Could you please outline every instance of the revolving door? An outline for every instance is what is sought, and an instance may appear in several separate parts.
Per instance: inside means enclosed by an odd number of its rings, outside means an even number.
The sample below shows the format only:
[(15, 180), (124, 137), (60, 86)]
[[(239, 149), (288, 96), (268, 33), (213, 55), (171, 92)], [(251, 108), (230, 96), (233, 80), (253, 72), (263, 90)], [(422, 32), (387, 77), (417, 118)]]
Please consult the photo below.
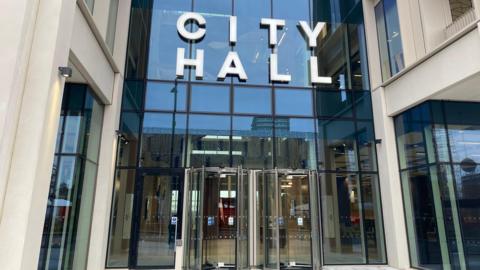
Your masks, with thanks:
[(318, 190), (315, 172), (306, 170), (246, 170), (239, 168), (203, 168), (188, 170), (186, 174), (184, 214), (184, 254), (183, 266), (187, 269), (214, 269), (225, 268), (248, 269), (319, 269), (320, 265), (319, 238)]
[(248, 268), (248, 196), (244, 194), (248, 192), (248, 174), (246, 170), (230, 168), (202, 168), (188, 170), (187, 172), (185, 210), (185, 221), (184, 233), (185, 237), (184, 258), (183, 266), (189, 269), (206, 269), (233, 268), (244, 269)]

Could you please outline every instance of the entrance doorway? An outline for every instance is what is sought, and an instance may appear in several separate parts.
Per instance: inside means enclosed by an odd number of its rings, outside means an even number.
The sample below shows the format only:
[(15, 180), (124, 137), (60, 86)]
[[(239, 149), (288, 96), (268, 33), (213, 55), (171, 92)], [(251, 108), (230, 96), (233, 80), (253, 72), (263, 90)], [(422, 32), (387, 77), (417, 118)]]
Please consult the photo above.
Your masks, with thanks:
[(257, 268), (264, 269), (312, 269), (320, 266), (319, 235), (318, 197), (315, 172), (306, 170), (246, 170), (239, 168), (203, 168), (190, 170), (186, 172), (183, 234), (184, 238), (184, 267), (190, 269), (236, 268), (241, 269)]

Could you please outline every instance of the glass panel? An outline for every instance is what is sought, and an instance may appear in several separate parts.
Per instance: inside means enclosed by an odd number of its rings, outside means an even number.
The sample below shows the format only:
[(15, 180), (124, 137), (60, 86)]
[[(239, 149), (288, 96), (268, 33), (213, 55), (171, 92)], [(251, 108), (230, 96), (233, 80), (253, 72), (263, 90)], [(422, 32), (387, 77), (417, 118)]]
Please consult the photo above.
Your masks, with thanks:
[(281, 74), (291, 74), (291, 81), (287, 84), (294, 86), (309, 86), (309, 74), (308, 61), (311, 53), (307, 46), (307, 44), (297, 26), (299, 20), (305, 20), (309, 23), (310, 15), (310, 0), (273, 0), (273, 17), (284, 19), (286, 22), (285, 26), (277, 31), (277, 45), (274, 50), (278, 55), (278, 72)]
[(387, 38), (387, 32), (386, 27), (383, 1), (380, 1), (375, 7), (375, 15), (378, 41), (380, 57), (380, 62), (383, 82), (384, 81), (391, 77), (391, 72), (390, 68), (388, 47)]
[(363, 220), (365, 236), (365, 240), (368, 251), (368, 258), (367, 259), (369, 264), (382, 264), (386, 263), (386, 255), (384, 235), (380, 193), (378, 175), (371, 175), (363, 174), (360, 179), (361, 183), (361, 192), (363, 212)]
[[(149, 44), (148, 37), (148, 32), (150, 31), (151, 13), (152, 15), (151, 8), (152, 1), (136, 0), (132, 0), (130, 20), (130, 25), (128, 39), (127, 57), (126, 58), (125, 77), (128, 79), (142, 79), (146, 78), (148, 45)], [(156, 35), (152, 35), (153, 37), (157, 37)]]
[(144, 82), (142, 81), (125, 81), (124, 85), (122, 103), (122, 110), (125, 111), (140, 111), (143, 107), (144, 86)]
[(273, 168), (272, 138), (273, 136), (273, 122), (272, 118), (264, 117), (233, 117), (232, 142), (232, 152), (233, 166), (242, 165), (243, 168)]
[[(237, 35), (238, 42), (234, 45), (234, 50), (238, 53), (248, 77), (247, 84), (265, 85), (269, 84), (269, 63), (268, 61), (271, 51), (268, 46), (268, 31), (259, 27), (260, 18), (269, 18), (271, 14), (271, 1), (267, 0), (243, 0), (241, 1), (234, 1), (234, 12), (237, 17), (238, 24)], [(234, 83), (239, 83), (238, 78), (234, 78)]]
[(356, 121), (357, 129), (357, 140), (359, 160), (359, 166), (361, 171), (376, 171), (377, 169), (376, 154), (376, 150), (374, 130), (373, 122)]
[(191, 90), (191, 111), (202, 112), (230, 112), (230, 88), (222, 86), (202, 85), (192, 85)]
[(249, 207), (251, 198), (250, 194), (249, 185), (250, 180), (249, 178), (249, 174), (247, 170), (239, 170), (238, 180), (237, 197), (238, 198), (237, 213), (237, 221), (238, 230), (237, 241), (237, 248), (236, 252), (237, 258), (237, 264), (239, 269), (249, 269), (250, 265), (250, 261), (249, 242), (253, 240), (249, 240), (249, 215), (250, 209)]
[(140, 113), (126, 112), (121, 113), (120, 126), (120, 130), (124, 138), (119, 140), (118, 144), (117, 161), (117, 166), (136, 166), (137, 158), (137, 153), (139, 141), (140, 121), (141, 115)]
[(84, 0), (91, 13), (93, 14), (93, 12), (95, 0)]
[(279, 260), (278, 256), (280, 239), (278, 227), (284, 223), (284, 219), (278, 216), (278, 207), (277, 203), (278, 199), (278, 186), (276, 174), (270, 173), (266, 173), (263, 180), (264, 182), (263, 186), (264, 188), (263, 212), (266, 216), (259, 217), (264, 219), (264, 228), (263, 226), (265, 241), (264, 240), (265, 248), (265, 267), (277, 269), (278, 268)]
[(71, 244), (72, 231), (68, 229), (70, 223), (74, 222), (77, 206), (76, 202), (77, 198), (78, 190), (77, 186), (80, 181), (80, 173), (82, 169), (81, 160), (73, 156), (68, 156), (60, 158), (58, 166), (55, 170), (57, 174), (50, 184), (50, 188), (45, 221), (43, 231), (43, 233), (38, 269), (61, 269), (63, 265), (68, 266), (70, 262), (62, 262), (64, 255), (70, 255), (74, 250)]
[(106, 42), (109, 48), (111, 53), (113, 54), (114, 49), (116, 26), (118, 10), (119, 0), (110, 0), (109, 14), (108, 19), (107, 31), (106, 38)]
[(435, 159), (433, 153), (429, 154), (427, 147), (429, 145), (433, 147), (432, 136), (432, 132), (430, 122), (431, 120), (428, 103), (414, 108), (400, 115), (395, 118), (395, 124), (399, 156), (400, 166), (401, 169), (409, 167), (413, 167), (427, 164), (430, 159)]
[(391, 73), (393, 75), (399, 72), (404, 68), (404, 64), (402, 42), (400, 30), (399, 19), (397, 8), (396, 0), (383, 0), (384, 2), (385, 19), (387, 34), (386, 33), (389, 53)]
[(464, 250), (467, 260), (467, 269), (476, 269), (480, 264), (480, 253), (479, 251), (480, 233), (478, 229), (478, 224), (480, 221), (480, 209), (479, 205), (480, 199), (480, 165), (464, 164), (454, 166), (455, 182), (456, 186), (458, 207), (460, 223), (462, 229), (463, 235)]
[(176, 226), (171, 224), (171, 220), (172, 216), (177, 215), (176, 201), (180, 190), (180, 180), (178, 176), (173, 175), (146, 175), (143, 179), (143, 189), (141, 203), (142, 206), (139, 224), (139, 235), (137, 251), (137, 265), (142, 266), (169, 266), (173, 267), (175, 263), (175, 238)]
[(214, 267), (218, 267), (222, 265), (226, 267), (235, 267), (236, 263), (235, 248), (236, 248), (237, 218), (237, 177), (236, 173), (217, 173), (207, 172), (205, 178), (203, 200), (203, 229), (202, 268), (207, 269)]
[(85, 128), (86, 123), (83, 115), (81, 111), (69, 111), (67, 115), (64, 116), (65, 120), (65, 124), (63, 138), (63, 146), (61, 151), (64, 153), (82, 153), (84, 140)]
[(312, 250), (311, 243), (312, 233), (310, 206), (309, 179), (309, 175), (289, 175), (279, 174), (278, 184), (280, 185), (279, 217), (284, 222), (279, 224), (280, 246), (280, 262), (282, 266), (299, 267), (307, 267), (312, 265)]
[(292, 115), (313, 116), (312, 91), (308, 90), (297, 90), (275, 89), (275, 110), (277, 115)]
[(441, 245), (438, 233), (437, 216), (435, 209), (434, 196), (440, 197), (439, 193), (434, 194), (432, 188), (432, 183), (427, 167), (420, 169), (416, 169), (402, 173), (402, 183), (405, 205), (406, 216), (412, 265), (433, 269), (442, 269), (442, 260)]
[(366, 263), (364, 237), (364, 226), (362, 220), (362, 210), (359, 177), (355, 174), (324, 174), (321, 178), (321, 191), (323, 198), (322, 203), (323, 247), (325, 264), (362, 264)]
[(373, 119), (372, 106), (371, 95), (369, 91), (354, 91), (355, 101), (356, 117), (362, 119)]
[(318, 146), (318, 162), (320, 169), (331, 170), (337, 170), (356, 171), (358, 170), (357, 161), (357, 149), (355, 135), (355, 127), (354, 122), (350, 121), (332, 120), (318, 120), (318, 135), (319, 139)]
[(311, 119), (279, 118), (275, 118), (275, 125), (276, 147), (276, 165), (280, 168), (299, 168), (303, 169), (308, 168), (314, 169), (316, 167), (315, 148), (315, 121)]
[(187, 182), (188, 188), (188, 192), (186, 196), (187, 203), (186, 204), (187, 218), (185, 242), (185, 250), (186, 254), (184, 257), (184, 265), (188, 266), (191, 269), (198, 269), (201, 264), (201, 249), (202, 245), (201, 240), (201, 229), (203, 217), (203, 210), (200, 201), (203, 193), (201, 187), (204, 175), (203, 170), (194, 170), (189, 173), (189, 178)]
[(130, 240), (132, 221), (134, 196), (135, 176), (135, 170), (116, 170), (113, 195), (112, 211), (110, 221), (110, 231), (108, 247), (107, 262), (107, 267), (128, 267), (128, 260), (130, 244)]
[(377, 28), (377, 31), (379, 38), (380, 56), (382, 65), (382, 72), (384, 80), (385, 80), (401, 71), (404, 67), (403, 51), (402, 44), (396, 0), (382, 0), (375, 8), (375, 12)]
[[(229, 17), (232, 13), (232, 1), (214, 0), (196, 0), (194, 6), (194, 11), (200, 13), (205, 18), (208, 31), (207, 33), (201, 41), (192, 45), (192, 58), (196, 58), (196, 49), (203, 49), (206, 61), (204, 61), (204, 74), (203, 79), (197, 79), (192, 72), (191, 80), (213, 82), (218, 82), (217, 77), (219, 71), (228, 53), (231, 49), (229, 45)], [(222, 82), (229, 83), (232, 81), (227, 78)]]
[(258, 88), (236, 87), (234, 91), (234, 113), (259, 114), (272, 114), (272, 98), (270, 89)]
[(146, 113), (144, 115), (142, 139), (141, 160), (141, 166), (148, 167), (183, 167), (183, 162), (185, 150), (186, 119), (186, 115), (182, 114), (147, 113)]
[(327, 86), (331, 89), (369, 89), (368, 67), (365, 40), (362, 1), (312, 1), (313, 22), (327, 22), (326, 26), (317, 40), (317, 47), (313, 49), (314, 53), (318, 58), (318, 69), (320, 75), (332, 77), (332, 84)]
[(90, 104), (85, 110), (85, 114), (87, 119), (91, 119), (87, 122), (86, 134), (87, 132), (85, 145), (86, 149), (86, 158), (93, 162), (98, 163), (98, 159), (100, 147), (101, 134), (103, 123), (103, 106), (96, 101), (92, 97), (92, 101)]
[(256, 181), (255, 182), (255, 195), (256, 201), (254, 218), (256, 219), (256, 226), (254, 229), (254, 236), (253, 243), (256, 248), (255, 253), (253, 264), (256, 268), (262, 268), (265, 262), (265, 243), (271, 240), (266, 238), (267, 224), (267, 216), (265, 206), (266, 192), (265, 177), (265, 173), (261, 171), (254, 172)]
[[(191, 11), (191, 0), (154, 0), (151, 12), (151, 23), (148, 62), (148, 79), (171, 80), (176, 80), (176, 64), (177, 48), (185, 48), (185, 57), (188, 58), (189, 52), (189, 44), (181, 38), (177, 32), (176, 23), (180, 14), (187, 11)], [(186, 71), (183, 79), (188, 79), (188, 71)]]
[(213, 167), (218, 166), (222, 167), (229, 166), (230, 162), (230, 116), (192, 115), (189, 116), (189, 129), (187, 166), (198, 167), (206, 166), (207, 167)]
[(145, 110), (157, 110), (180, 111), (186, 111), (186, 104), (187, 92), (185, 84), (161, 83), (155, 83), (151, 82), (147, 84), (147, 90), (145, 100)]
[(353, 103), (352, 92), (348, 91), (317, 91), (316, 96), (316, 107), (318, 116), (341, 117), (353, 117)]

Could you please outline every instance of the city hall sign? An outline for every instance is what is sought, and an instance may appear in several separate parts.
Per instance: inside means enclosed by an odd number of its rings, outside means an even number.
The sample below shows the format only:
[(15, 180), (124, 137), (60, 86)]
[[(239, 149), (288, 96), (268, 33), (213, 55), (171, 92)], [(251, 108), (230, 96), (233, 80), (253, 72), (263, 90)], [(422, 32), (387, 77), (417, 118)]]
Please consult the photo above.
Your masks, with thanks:
[[(206, 20), (201, 14), (192, 12), (185, 12), (177, 19), (177, 30), (180, 36), (188, 41), (199, 41), (206, 35)], [(196, 58), (190, 59), (185, 57), (185, 48), (177, 48), (176, 69), (176, 76), (183, 79), (185, 67), (190, 67), (195, 69), (195, 76), (199, 79), (203, 79), (204, 51), (201, 49), (196, 49)], [(223, 80), (228, 76), (236, 76), (243, 81), (247, 81), (248, 77), (237, 52), (230, 51), (225, 58), (225, 60), (217, 76), (218, 80)], [(277, 46), (277, 30), (285, 26), (285, 20), (268, 18), (262, 18), (260, 22), (260, 26), (268, 27), (269, 35), (269, 45), (274, 48)], [(308, 45), (311, 49), (317, 46), (317, 38), (326, 23), (321, 22), (317, 23), (313, 30), (310, 27), (306, 21), (299, 21), (300, 28), (308, 41)], [(278, 71), (278, 55), (275, 53), (271, 53), (269, 62), (270, 74), (270, 81), (277, 82), (288, 83), (291, 79), (291, 75), (287, 74), (280, 74)], [(311, 56), (309, 61), (310, 63), (310, 82), (313, 84), (332, 84), (332, 77), (323, 77), (318, 75), (318, 61), (316, 56)], [(233, 46), (237, 41), (237, 16), (230, 16), (229, 23), (229, 41)], [(192, 32), (186, 29), (186, 23), (191, 22), (196, 24), (199, 28)]]

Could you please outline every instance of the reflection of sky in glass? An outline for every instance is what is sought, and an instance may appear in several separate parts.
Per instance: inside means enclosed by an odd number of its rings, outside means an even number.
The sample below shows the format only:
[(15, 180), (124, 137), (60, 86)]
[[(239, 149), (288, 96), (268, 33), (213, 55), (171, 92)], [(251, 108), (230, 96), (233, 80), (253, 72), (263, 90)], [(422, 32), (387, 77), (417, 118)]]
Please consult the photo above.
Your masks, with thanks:
[(229, 100), (230, 94), (230, 88), (222, 86), (198, 85), (191, 86), (191, 111), (202, 112), (229, 112), (230, 104)]
[(200, 135), (206, 134), (215, 135), (229, 135), (230, 131), (230, 117), (228, 116), (199, 115), (191, 114), (189, 117), (189, 134)]
[(462, 162), (464, 159), (469, 158), (473, 160), (477, 163), (480, 163), (480, 126), (454, 126), (450, 125), (448, 131), (449, 137), (453, 162)]
[(267, 114), (272, 114), (271, 101), (271, 89), (253, 88), (245, 88), (237, 87), (234, 91), (234, 113), (244, 113)]
[(186, 110), (186, 86), (183, 84), (179, 84), (176, 86), (171, 83), (147, 83), (147, 90), (145, 100), (145, 110), (175, 110), (175, 93), (176, 95), (177, 104), (176, 109), (182, 111)]
[(312, 92), (308, 90), (295, 90), (275, 89), (275, 106), (276, 114), (281, 115), (300, 115), (311, 116), (313, 115), (312, 100)]

